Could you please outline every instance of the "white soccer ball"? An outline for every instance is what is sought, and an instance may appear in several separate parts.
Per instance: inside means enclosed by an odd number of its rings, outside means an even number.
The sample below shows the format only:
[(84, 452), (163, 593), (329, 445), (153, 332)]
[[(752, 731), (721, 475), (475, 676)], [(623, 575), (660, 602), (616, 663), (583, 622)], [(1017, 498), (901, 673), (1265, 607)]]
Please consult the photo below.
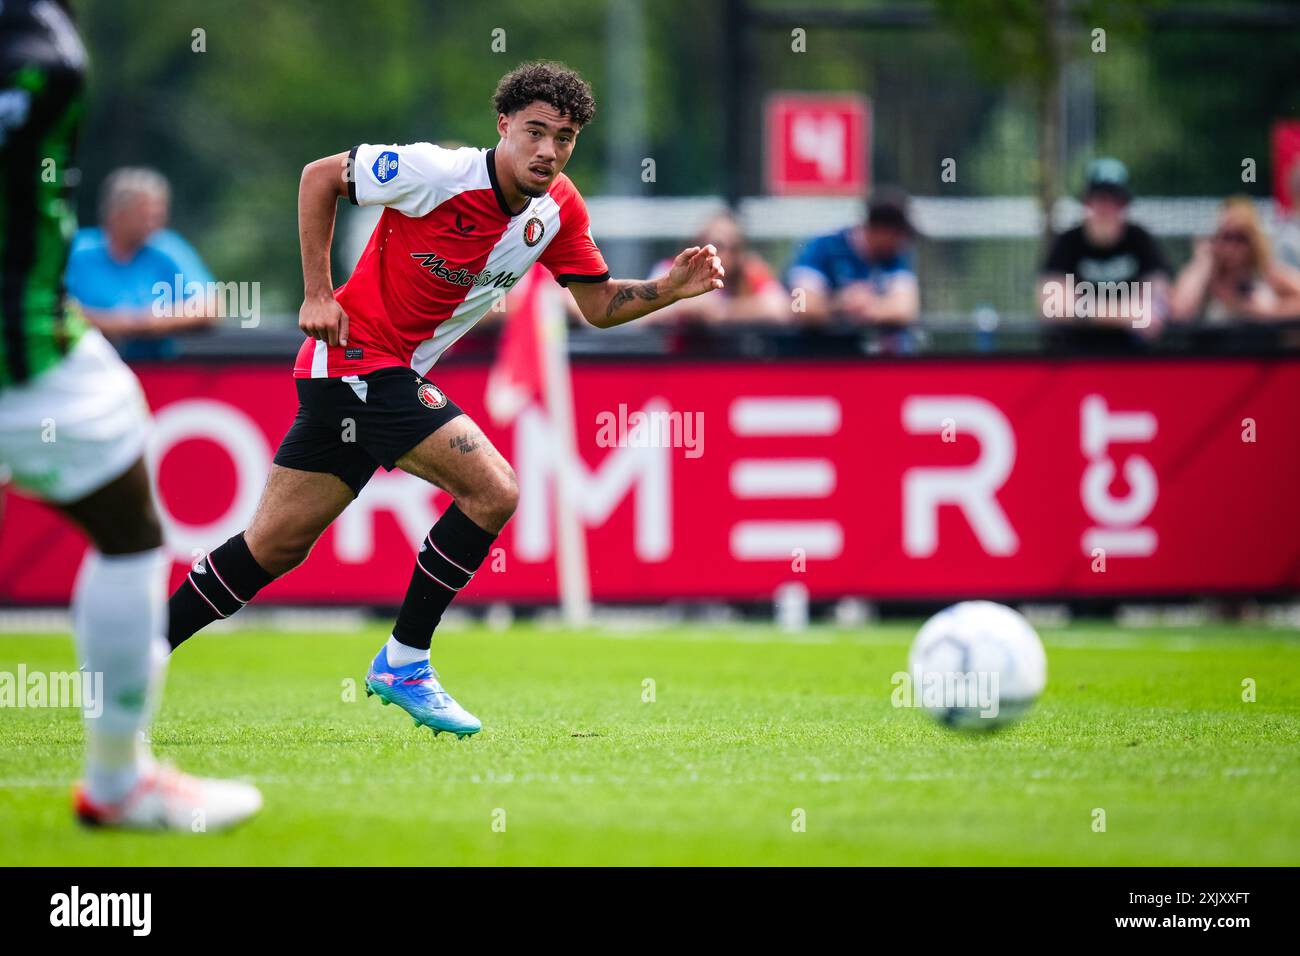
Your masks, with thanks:
[(944, 725), (969, 729), (991, 729), (1012, 723), (1024, 715), (1044, 689), (1046, 681), (1046, 655), (1040, 638), (1030, 623), (1014, 609), (988, 601), (967, 601), (952, 606), (931, 617), (918, 632), (909, 654), (912, 700)]

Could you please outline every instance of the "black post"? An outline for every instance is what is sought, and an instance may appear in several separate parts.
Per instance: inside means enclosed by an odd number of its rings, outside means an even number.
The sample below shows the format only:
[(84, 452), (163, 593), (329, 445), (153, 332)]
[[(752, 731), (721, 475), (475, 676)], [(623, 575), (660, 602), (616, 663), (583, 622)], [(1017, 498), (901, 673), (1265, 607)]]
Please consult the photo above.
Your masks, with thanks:
[(724, 84), (723, 98), (724, 112), (723, 168), (724, 173), (723, 194), (734, 210), (740, 197), (757, 191), (752, 181), (752, 171), (758, 159), (753, 148), (749, 100), (752, 92), (751, 15), (746, 0), (725, 0), (722, 20)]

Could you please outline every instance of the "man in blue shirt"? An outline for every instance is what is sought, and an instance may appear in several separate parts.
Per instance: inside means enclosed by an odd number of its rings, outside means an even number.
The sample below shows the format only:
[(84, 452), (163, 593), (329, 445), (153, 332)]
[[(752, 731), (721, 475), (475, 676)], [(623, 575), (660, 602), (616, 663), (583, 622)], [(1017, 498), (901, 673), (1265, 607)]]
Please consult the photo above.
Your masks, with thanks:
[(787, 272), (791, 290), (804, 290), (807, 319), (821, 323), (832, 317), (857, 325), (899, 330), (916, 322), (919, 312), (919, 290), (916, 276), (908, 250), (915, 233), (908, 216), (906, 195), (897, 189), (881, 188), (872, 195), (865, 223), (809, 240)]
[(216, 319), (213, 277), (197, 253), (179, 235), (165, 228), (169, 213), (170, 187), (162, 174), (143, 168), (121, 168), (108, 175), (101, 190), (100, 212), (102, 227), (80, 229), (73, 241), (64, 280), (68, 294), (78, 302), (87, 318), (118, 344), (119, 349), (127, 359), (168, 357), (176, 353), (173, 333), (207, 327)]

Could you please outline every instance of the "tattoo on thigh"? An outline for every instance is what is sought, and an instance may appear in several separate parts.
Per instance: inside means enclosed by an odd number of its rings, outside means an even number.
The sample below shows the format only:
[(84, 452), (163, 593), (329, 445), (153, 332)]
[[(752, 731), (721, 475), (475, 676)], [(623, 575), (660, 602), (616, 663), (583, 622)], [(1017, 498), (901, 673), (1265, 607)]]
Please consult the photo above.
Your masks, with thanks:
[(467, 434), (461, 434), (449, 440), (449, 447), (457, 450), (462, 454), (468, 454), (474, 451), (480, 447), (480, 443), (472, 438)]

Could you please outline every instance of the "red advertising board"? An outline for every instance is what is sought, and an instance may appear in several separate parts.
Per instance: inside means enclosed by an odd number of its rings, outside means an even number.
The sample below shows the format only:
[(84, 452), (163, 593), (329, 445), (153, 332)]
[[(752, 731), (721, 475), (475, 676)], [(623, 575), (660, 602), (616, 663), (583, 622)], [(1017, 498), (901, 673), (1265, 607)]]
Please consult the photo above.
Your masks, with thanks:
[(1273, 124), (1272, 135), (1273, 196), (1283, 211), (1290, 211), (1300, 205), (1300, 195), (1293, 195), (1290, 184), (1293, 171), (1300, 162), (1300, 120), (1280, 120)]
[[(663, 364), (628, 362), (578, 364), (573, 370), (579, 453), (574, 505), (587, 529), (593, 597), (605, 601), (658, 601), (676, 598), (767, 599), (779, 584), (800, 579), (815, 597), (863, 595), (881, 599), (1125, 595), (1298, 590), (1300, 578), (1300, 361), (1282, 359), (984, 360)], [(165, 519), (178, 581), (192, 557), (246, 526), (277, 442), (296, 410), (292, 379), (278, 366), (228, 365), (153, 367), (140, 373), (156, 413), (155, 456)], [(399, 603), (419, 540), (447, 503), (446, 496), (411, 476), (380, 471), (321, 541), (306, 564), (263, 591), (259, 603)], [(552, 492), (556, 447), (540, 410), (527, 410), (507, 432), (492, 428), (482, 410), (486, 367), (460, 365), (438, 370), (435, 380), (478, 420), (519, 473), (521, 506), (463, 600), (553, 601), (556, 589)], [(61, 603), (67, 599), (84, 544), (44, 507), (11, 494), (0, 529), (0, 602)]]
[(779, 94), (768, 99), (766, 109), (766, 174), (768, 191), (777, 195), (804, 194), (864, 196), (869, 186), (870, 147), (870, 105), (867, 98), (855, 95)]

